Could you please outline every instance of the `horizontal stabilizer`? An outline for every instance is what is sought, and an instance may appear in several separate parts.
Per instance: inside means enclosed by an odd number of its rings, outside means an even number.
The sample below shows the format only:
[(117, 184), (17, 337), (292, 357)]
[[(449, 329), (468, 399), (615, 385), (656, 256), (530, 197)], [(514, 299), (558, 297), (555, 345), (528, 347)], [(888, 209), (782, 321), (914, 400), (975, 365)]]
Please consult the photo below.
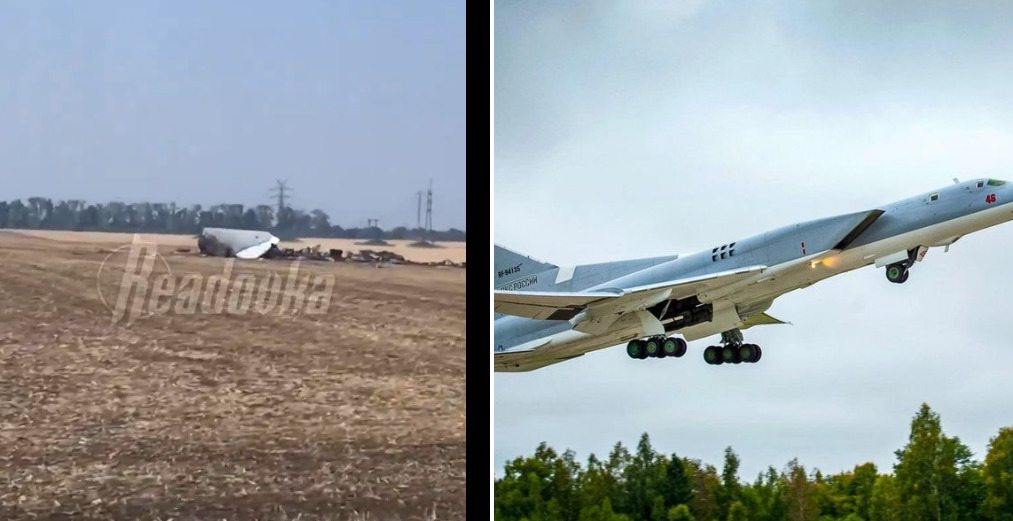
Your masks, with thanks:
[(615, 297), (622, 293), (598, 292), (577, 293), (563, 292), (534, 292), (512, 291), (495, 291), (495, 312), (536, 319), (547, 320), (567, 320), (575, 316), (589, 304), (601, 300)]

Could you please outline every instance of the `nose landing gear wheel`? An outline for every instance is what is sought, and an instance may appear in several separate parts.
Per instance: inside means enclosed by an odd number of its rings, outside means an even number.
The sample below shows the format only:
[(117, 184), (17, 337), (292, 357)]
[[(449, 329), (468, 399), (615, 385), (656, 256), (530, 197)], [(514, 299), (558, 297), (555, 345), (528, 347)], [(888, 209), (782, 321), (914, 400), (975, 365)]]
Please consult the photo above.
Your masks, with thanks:
[(901, 264), (892, 264), (887, 267), (886, 272), (886, 276), (889, 281), (895, 283), (903, 283), (908, 279), (909, 273), (907, 267)]

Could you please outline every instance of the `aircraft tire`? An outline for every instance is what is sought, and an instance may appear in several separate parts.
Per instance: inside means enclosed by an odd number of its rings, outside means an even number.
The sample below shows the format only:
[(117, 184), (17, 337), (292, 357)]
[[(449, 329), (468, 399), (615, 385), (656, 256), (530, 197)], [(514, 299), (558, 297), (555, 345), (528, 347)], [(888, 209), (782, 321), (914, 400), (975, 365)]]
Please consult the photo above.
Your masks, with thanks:
[(675, 337), (667, 337), (662, 344), (662, 353), (667, 357), (680, 357), (684, 355), (687, 349), (687, 346), (685, 340)]
[(708, 346), (704, 351), (703, 355), (705, 362), (711, 365), (719, 365), (722, 363), (720, 347), (716, 346)]
[(754, 363), (758, 362), (761, 358), (762, 356), (762, 348), (758, 345), (752, 344), (755, 348), (756, 353), (753, 362)]
[(737, 346), (727, 345), (722, 347), (720, 352), (722, 361), (725, 363), (740, 363), (739, 352)]
[(662, 343), (657, 337), (653, 337), (647, 339), (644, 344), (644, 351), (647, 357), (661, 358), (664, 357), (664, 353), (662, 349)]
[(681, 357), (686, 354), (688, 349), (688, 345), (685, 340), (680, 338), (676, 338), (678, 345), (678, 352), (674, 355), (677, 357)]
[(662, 348), (662, 353), (667, 357), (675, 357), (678, 352), (678, 344), (674, 337), (668, 337), (663, 341)]
[(903, 283), (907, 281), (909, 276), (909, 271), (907, 270), (905, 270), (900, 280), (899, 279), (899, 283)]
[(756, 356), (756, 345), (752, 344), (743, 344), (738, 347), (738, 357), (742, 362), (749, 363), (754, 363)]
[(907, 269), (903, 264), (898, 263), (887, 266), (886, 271), (886, 276), (889, 281), (895, 283), (903, 283), (907, 278)]
[(645, 358), (644, 353), (645, 355), (644, 343), (640, 340), (636, 339), (629, 342), (627, 346), (627, 353), (630, 358), (637, 359), (641, 359)]

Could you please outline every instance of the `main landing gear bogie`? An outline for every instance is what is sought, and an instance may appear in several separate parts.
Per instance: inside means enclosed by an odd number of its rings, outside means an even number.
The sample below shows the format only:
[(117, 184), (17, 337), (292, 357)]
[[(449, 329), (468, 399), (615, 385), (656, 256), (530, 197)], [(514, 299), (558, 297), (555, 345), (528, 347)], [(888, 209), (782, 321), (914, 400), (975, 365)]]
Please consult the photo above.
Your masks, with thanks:
[(750, 363), (755, 363), (759, 361), (762, 355), (762, 349), (757, 344), (728, 344), (723, 346), (709, 346), (704, 351), (704, 361), (711, 365)]
[(759, 345), (744, 342), (741, 330), (734, 329), (722, 333), (722, 345), (709, 346), (704, 351), (703, 355), (705, 362), (711, 365), (754, 363), (759, 361), (762, 355), (762, 350)]
[(631, 340), (627, 345), (627, 353), (630, 358), (639, 359), (653, 358), (680, 357), (686, 353), (688, 346), (684, 339), (676, 337), (669, 337), (657, 336), (644, 339)]

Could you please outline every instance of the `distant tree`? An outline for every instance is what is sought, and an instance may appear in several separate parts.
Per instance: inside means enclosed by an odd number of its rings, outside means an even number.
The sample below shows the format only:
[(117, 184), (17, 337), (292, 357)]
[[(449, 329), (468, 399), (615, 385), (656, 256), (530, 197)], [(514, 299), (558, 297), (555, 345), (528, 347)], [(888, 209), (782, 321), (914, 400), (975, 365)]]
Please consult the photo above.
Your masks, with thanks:
[(318, 209), (315, 209), (310, 213), (309, 228), (305, 233), (318, 237), (328, 237), (331, 227), (328, 214), (322, 210)]
[[(329, 215), (321, 209), (315, 209), (309, 213), (286, 206), (276, 216), (273, 207), (263, 204), (247, 210), (242, 204), (219, 204), (205, 208), (200, 205), (185, 207), (173, 203), (125, 202), (115, 201), (104, 204), (88, 204), (82, 200), (62, 200), (55, 203), (50, 198), (32, 197), (25, 203), (20, 200), (0, 201), (0, 228), (50, 229), (57, 230), (85, 230), (162, 233), (198, 233), (203, 227), (225, 227), (247, 229), (266, 229), (283, 238), (292, 239), (305, 236), (357, 238), (384, 238), (393, 236), (406, 237), (407, 229), (403, 226), (386, 233), (381, 228), (364, 229), (352, 228), (347, 230), (331, 224)], [(439, 240), (464, 240), (464, 232), (452, 229), (448, 231), (434, 231), (432, 235)]]
[(694, 493), (690, 504), (690, 508), (696, 518), (700, 520), (713, 520), (718, 518), (718, 508), (717, 497), (722, 484), (715, 467), (697, 460), (684, 460), (692, 480)]
[(721, 477), (721, 486), (718, 493), (718, 499), (719, 517), (723, 519), (728, 517), (729, 513), (729, 509), (732, 503), (741, 499), (741, 486), (739, 483), (737, 474), (740, 464), (740, 460), (738, 456), (731, 447), (726, 447), (724, 454), (724, 462)]
[(895, 486), (895, 478), (891, 475), (879, 475), (875, 481), (870, 499), (869, 510), (869, 521), (901, 521), (901, 501)]
[(667, 521), (667, 511), (664, 499), (660, 494), (653, 497), (650, 517), (650, 521)]
[(689, 504), (693, 496), (693, 489), (690, 477), (686, 474), (685, 462), (675, 454), (672, 454), (665, 464), (664, 473), (660, 482), (658, 488), (664, 499), (666, 505), (675, 506), (682, 504)]
[(1013, 427), (1004, 427), (990, 440), (983, 470), (986, 493), (984, 501), (984, 512), (995, 521), (1013, 521)]
[(609, 499), (605, 498), (600, 505), (594, 505), (583, 508), (578, 521), (630, 521), (629, 516), (617, 513), (613, 511), (612, 505)]
[(254, 209), (247, 209), (243, 216), (242, 228), (253, 230), (262, 229), (263, 227), (259, 221), (257, 213)]
[(855, 508), (854, 513), (859, 517), (863, 519), (869, 519), (869, 507), (871, 500), (872, 493), (877, 477), (877, 469), (874, 463), (868, 462), (855, 467), (853, 475), (854, 475), (849, 492), (855, 499)]
[(616, 476), (612, 474), (595, 455), (591, 454), (588, 459), (587, 465), (582, 477), (580, 492), (580, 504), (597, 508), (601, 507), (602, 500), (605, 499), (614, 500), (619, 492)]
[(788, 518), (788, 506), (785, 499), (786, 483), (776, 469), (771, 466), (764, 472), (759, 474), (753, 484), (743, 490), (742, 502), (751, 513), (751, 520), (756, 521), (780, 521)]
[(275, 212), (273, 207), (268, 205), (258, 205), (255, 210), (257, 216), (257, 220), (260, 226), (270, 229), (274, 227)]
[(808, 521), (815, 518), (818, 511), (818, 498), (815, 492), (815, 484), (810, 482), (805, 469), (796, 459), (792, 459), (786, 466), (783, 477), (786, 481), (786, 493), (785, 498), (788, 508), (788, 519), (792, 521)]
[(985, 493), (985, 484), (978, 467), (971, 460), (971, 451), (955, 437), (947, 437), (942, 431), (939, 416), (923, 403), (912, 421), (908, 444), (902, 449), (897, 451), (898, 462), (895, 466), (896, 483), (902, 510), (902, 518), (914, 521), (977, 519), (978, 503)]
[(548, 510), (550, 501), (549, 490), (556, 453), (543, 442), (537, 448), (534, 456), (525, 458), (518, 457), (506, 464), (504, 477), (494, 482), (494, 508), (502, 520), (521, 520), (550, 519)]
[(669, 509), (667, 516), (668, 521), (697, 521), (686, 504), (681, 504)]
[(656, 454), (652, 447), (647, 433), (643, 433), (638, 443), (637, 448), (630, 462), (625, 468), (623, 474), (627, 497), (629, 502), (627, 507), (624, 511), (629, 513), (633, 519), (652, 519), (653, 500), (657, 493), (655, 485), (655, 464)]
[(403, 240), (408, 238), (408, 231), (406, 227), (402, 226), (398, 226), (393, 229), (388, 233), (388, 237), (393, 240)]
[(741, 502), (736, 500), (737, 501), (732, 502), (729, 509), (729, 513), (727, 517), (728, 521), (748, 521), (748, 513), (745, 507)]

